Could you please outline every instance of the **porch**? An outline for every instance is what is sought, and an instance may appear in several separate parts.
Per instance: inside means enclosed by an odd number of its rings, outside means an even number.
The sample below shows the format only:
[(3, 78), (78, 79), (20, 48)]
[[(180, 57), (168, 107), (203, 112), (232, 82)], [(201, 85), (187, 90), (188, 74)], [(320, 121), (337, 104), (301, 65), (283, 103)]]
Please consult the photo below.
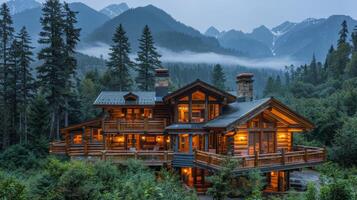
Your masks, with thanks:
[[(281, 152), (275, 153), (260, 154), (256, 151), (254, 155), (236, 156), (230, 157), (238, 161), (238, 165), (235, 171), (237, 174), (242, 173), (249, 170), (253, 168), (259, 168), (263, 172), (267, 172), (275, 170), (286, 170), (314, 166), (323, 162), (326, 161), (326, 150), (323, 148), (300, 146), (295, 146), (292, 151), (288, 151), (282, 150)], [(228, 156), (197, 150), (194, 152), (195, 158), (194, 157), (195, 162), (198, 166), (210, 169), (217, 170), (222, 169), (222, 164), (227, 157)]]
[(142, 119), (135, 119), (131, 120), (122, 118), (122, 119), (119, 118), (115, 120), (104, 120), (102, 125), (104, 133), (122, 133), (145, 132), (152, 133), (159, 132), (163, 132), (166, 126), (166, 120), (164, 119), (150, 119), (146, 118)]

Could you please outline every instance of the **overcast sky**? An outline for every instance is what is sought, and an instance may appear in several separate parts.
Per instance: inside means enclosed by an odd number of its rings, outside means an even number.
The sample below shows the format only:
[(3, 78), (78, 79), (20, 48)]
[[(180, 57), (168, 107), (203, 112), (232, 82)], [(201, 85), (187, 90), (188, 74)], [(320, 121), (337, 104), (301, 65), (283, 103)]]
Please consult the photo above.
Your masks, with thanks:
[(287, 20), (295, 22), (298, 22), (310, 17), (317, 18), (324, 18), (334, 14), (339, 14), (350, 15), (357, 20), (357, 0), (129, 0), (125, 1), (119, 0), (67, 0), (67, 2), (76, 2), (80, 1), (98, 10), (110, 4), (125, 2), (131, 7), (146, 6), (144, 5), (152, 4), (166, 11), (176, 19), (201, 31), (205, 31), (208, 27), (212, 25), (221, 30), (234, 29), (246, 31), (250, 31), (254, 28), (261, 25), (265, 25), (271, 28)]

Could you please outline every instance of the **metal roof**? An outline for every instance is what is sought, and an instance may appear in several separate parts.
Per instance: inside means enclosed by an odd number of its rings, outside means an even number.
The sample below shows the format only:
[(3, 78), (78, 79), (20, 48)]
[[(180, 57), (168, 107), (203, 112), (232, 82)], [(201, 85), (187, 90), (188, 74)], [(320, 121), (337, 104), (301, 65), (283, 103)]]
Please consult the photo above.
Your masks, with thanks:
[[(123, 92), (115, 91), (104, 91), (99, 94), (99, 95), (96, 100), (95, 99), (94, 105), (155, 105), (156, 100), (157, 100), (155, 96), (155, 92), (137, 92), (121, 91)], [(139, 98), (135, 101), (125, 101), (124, 96), (128, 94), (131, 93), (137, 96)], [(158, 99), (159, 102), (162, 99)]]
[(204, 123), (187, 123), (183, 124), (173, 124), (165, 128), (166, 130), (170, 130), (187, 129), (191, 130), (194, 129), (203, 129)]
[(210, 128), (216, 128), (227, 127), (236, 122), (240, 120), (240, 119), (248, 114), (260, 106), (266, 103), (272, 99), (270, 98), (265, 98), (263, 99), (255, 100), (248, 102), (238, 102), (232, 103), (226, 106), (223, 110), (223, 114), (217, 118), (210, 121), (206, 123), (207, 124), (203, 127)]

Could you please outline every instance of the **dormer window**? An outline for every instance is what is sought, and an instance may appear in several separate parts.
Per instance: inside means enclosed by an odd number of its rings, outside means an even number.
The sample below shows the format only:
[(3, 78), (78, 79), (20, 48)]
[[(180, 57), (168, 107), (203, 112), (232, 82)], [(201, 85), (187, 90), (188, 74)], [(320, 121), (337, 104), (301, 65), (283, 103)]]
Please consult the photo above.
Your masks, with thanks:
[(137, 103), (138, 99), (138, 96), (133, 93), (129, 92), (131, 93), (126, 94), (124, 97), (125, 103), (128, 104), (132, 104)]

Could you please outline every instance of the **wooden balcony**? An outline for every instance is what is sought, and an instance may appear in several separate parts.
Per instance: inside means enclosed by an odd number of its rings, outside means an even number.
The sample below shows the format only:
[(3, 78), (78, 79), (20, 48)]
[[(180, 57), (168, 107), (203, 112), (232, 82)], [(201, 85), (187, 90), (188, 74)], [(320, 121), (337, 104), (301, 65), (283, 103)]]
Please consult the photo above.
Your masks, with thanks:
[[(230, 158), (238, 160), (238, 165), (235, 171), (238, 173), (241, 173), (250, 169), (254, 168), (258, 168), (262, 171), (265, 172), (273, 170), (284, 170), (293, 169), (299, 167), (309, 167), (324, 162), (326, 159), (326, 150), (322, 148), (297, 146), (295, 151), (288, 152), (282, 151), (281, 153), (259, 154), (243, 156), (234, 156)], [(225, 155), (221, 155), (202, 151), (195, 151), (195, 161), (198, 165), (216, 170), (221, 168), (224, 161), (227, 157)]]
[(117, 120), (104, 120), (103, 123), (103, 129), (105, 133), (116, 133), (118, 132), (123, 133), (128, 132), (132, 133), (139, 132), (163, 132), (166, 126), (166, 120), (164, 119), (153, 119), (133, 120), (119, 119)]
[(104, 150), (104, 144), (90, 144), (70, 145), (66, 148), (65, 142), (52, 142), (50, 145), (50, 153), (58, 155), (67, 155), (74, 159), (82, 159), (84, 158), (90, 160), (109, 160), (114, 163), (123, 164), (129, 159), (134, 159), (141, 160), (144, 165), (151, 166), (156, 166), (171, 165), (173, 158), (173, 152), (171, 151), (140, 150), (135, 151), (125, 150)]

